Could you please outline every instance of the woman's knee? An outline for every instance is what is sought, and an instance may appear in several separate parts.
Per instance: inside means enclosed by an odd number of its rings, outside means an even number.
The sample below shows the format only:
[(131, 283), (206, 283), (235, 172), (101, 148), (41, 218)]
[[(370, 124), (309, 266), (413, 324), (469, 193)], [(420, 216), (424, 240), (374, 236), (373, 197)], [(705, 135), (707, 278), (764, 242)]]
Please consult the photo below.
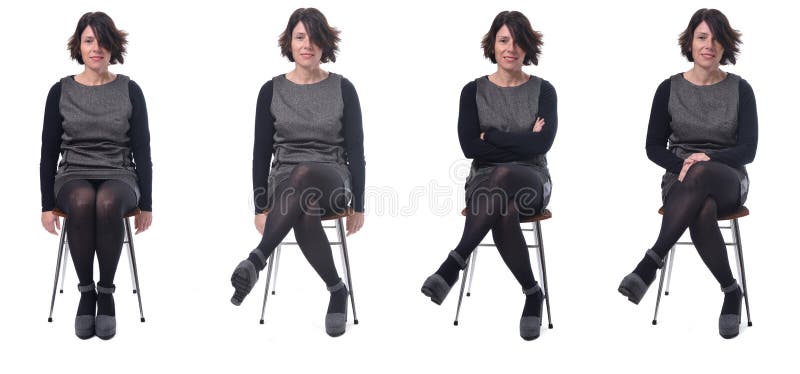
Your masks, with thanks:
[(489, 185), (493, 187), (499, 187), (503, 186), (507, 184), (510, 178), (514, 178), (516, 171), (514, 165), (497, 165), (494, 169), (489, 176)]
[(704, 201), (697, 215), (695, 222), (702, 223), (716, 223), (718, 210), (717, 204), (713, 198), (707, 197)]
[(706, 184), (718, 179), (726, 178), (730, 175), (735, 175), (735, 170), (727, 165), (713, 161), (703, 161), (694, 163), (689, 169), (682, 183), (691, 185), (693, 184), (698, 186)]
[(116, 181), (106, 181), (99, 189), (96, 196), (95, 206), (98, 217), (113, 218), (120, 218), (129, 210), (135, 208), (135, 193), (124, 183)]
[(314, 175), (319, 174), (323, 166), (316, 163), (300, 163), (293, 168), (288, 180), (290, 186), (296, 187), (303, 187), (307, 185), (309, 181)]
[(82, 215), (94, 211), (95, 207), (95, 191), (90, 185), (87, 187), (82, 186), (79, 188), (75, 188), (67, 191), (66, 201), (66, 205), (64, 208), (67, 214), (74, 215)]

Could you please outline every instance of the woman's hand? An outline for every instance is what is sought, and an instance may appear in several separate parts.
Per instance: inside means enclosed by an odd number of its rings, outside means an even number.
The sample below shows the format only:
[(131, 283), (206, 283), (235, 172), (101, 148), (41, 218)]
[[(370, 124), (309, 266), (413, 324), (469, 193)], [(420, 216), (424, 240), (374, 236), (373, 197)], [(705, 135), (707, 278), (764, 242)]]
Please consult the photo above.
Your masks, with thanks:
[(151, 226), (152, 222), (152, 212), (148, 211), (140, 211), (139, 214), (135, 215), (134, 220), (134, 226), (136, 229), (135, 234), (138, 234), (147, 230)]
[(347, 217), (346, 222), (346, 231), (347, 231), (346, 235), (348, 236), (357, 232), (363, 227), (364, 221), (364, 212), (354, 212), (353, 214)]
[(46, 211), (41, 213), (41, 221), (43, 228), (51, 234), (58, 235), (58, 231), (56, 231), (61, 229), (59, 217), (55, 216), (52, 211)]
[(535, 132), (541, 132), (545, 124), (544, 118), (538, 117), (533, 127), (532, 131)]
[(259, 234), (263, 236), (264, 229), (267, 215), (266, 213), (255, 214), (254, 223), (255, 227)]
[(481, 132), (480, 134), (480, 138), (481, 140), (485, 140), (485, 132)]
[(678, 182), (683, 182), (683, 181), (691, 166), (696, 163), (701, 162), (708, 161), (711, 159), (704, 153), (694, 153), (687, 157), (684, 161), (683, 166), (678, 177)]
[(690, 159), (696, 162), (704, 161), (708, 161), (711, 159), (704, 153), (693, 153), (686, 159)]

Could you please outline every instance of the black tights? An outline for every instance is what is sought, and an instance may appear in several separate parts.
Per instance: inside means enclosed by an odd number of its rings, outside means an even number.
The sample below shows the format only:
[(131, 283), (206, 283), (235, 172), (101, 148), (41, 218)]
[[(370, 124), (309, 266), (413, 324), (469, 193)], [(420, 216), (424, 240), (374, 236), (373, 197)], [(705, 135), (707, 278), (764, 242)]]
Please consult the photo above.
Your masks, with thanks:
[[(739, 207), (740, 199), (739, 178), (737, 172), (726, 164), (710, 161), (696, 163), (691, 167), (682, 182), (675, 182), (664, 202), (664, 213), (658, 238), (651, 249), (663, 259), (688, 227), (693, 242), (701, 258), (722, 287), (730, 286), (734, 281), (728, 259), (726, 246), (717, 222), (718, 216), (734, 212)], [(648, 270), (645, 281), (651, 282), (655, 275), (655, 267), (652, 266), (652, 276)]]
[(124, 230), (122, 217), (136, 207), (137, 201), (135, 193), (127, 184), (116, 180), (73, 180), (65, 184), (59, 191), (56, 204), (68, 216), (66, 228), (71, 256), (81, 285), (93, 283), (94, 254), (97, 253), (100, 275), (99, 283), (107, 287), (112, 286), (123, 243)]
[[(508, 164), (496, 166), (486, 181), (479, 186), (471, 196), (462, 237), (454, 251), (466, 260), (490, 230), (501, 257), (523, 289), (530, 289), (536, 285), (530, 262), (529, 253), (520, 225), (520, 214), (533, 215), (540, 212), (543, 207), (543, 190), (544, 179), (536, 172), (526, 166)], [(454, 284), (458, 276), (458, 269), (453, 267), (454, 263), (448, 258), (437, 273), (443, 276), (448, 283)]]
[[(341, 177), (333, 167), (319, 163), (301, 163), (294, 168), (289, 178), (276, 189), (272, 208), (267, 216), (262, 239), (257, 248), (267, 259), (288, 233), (290, 229), (294, 229), (295, 236), (302, 252), (313, 268), (328, 286), (335, 286), (340, 280), (333, 261), (330, 244), (322, 226), (321, 217), (334, 212), (340, 212), (346, 210), (346, 196)], [(251, 255), (251, 259), (259, 268), (263, 269), (263, 264)]]

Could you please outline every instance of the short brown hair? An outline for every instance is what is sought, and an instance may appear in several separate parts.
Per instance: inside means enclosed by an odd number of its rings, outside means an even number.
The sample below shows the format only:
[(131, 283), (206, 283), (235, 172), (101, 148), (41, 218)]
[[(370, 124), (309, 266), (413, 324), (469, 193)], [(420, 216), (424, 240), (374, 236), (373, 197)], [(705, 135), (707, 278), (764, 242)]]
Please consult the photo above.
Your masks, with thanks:
[(690, 20), (689, 24), (685, 30), (681, 33), (678, 41), (681, 48), (681, 52), (691, 63), (693, 60), (691, 49), (695, 30), (704, 20), (711, 30), (715, 38), (722, 46), (724, 50), (720, 65), (726, 65), (729, 63), (735, 65), (738, 53), (741, 52), (739, 48), (741, 33), (731, 27), (725, 15), (717, 9), (710, 9), (705, 8), (697, 10)]
[(281, 49), (281, 55), (287, 57), (290, 62), (294, 62), (291, 49), (292, 33), (297, 24), (301, 22), (304, 24), (310, 41), (322, 49), (321, 63), (336, 62), (336, 54), (339, 50), (338, 46), (339, 38), (339, 30), (328, 25), (328, 23), (324, 15), (317, 8), (299, 8), (292, 13), (284, 31), (279, 37), (279, 45)]
[(522, 65), (538, 65), (538, 60), (541, 53), (541, 46), (543, 45), (541, 33), (532, 29), (530, 22), (525, 15), (517, 11), (503, 11), (496, 16), (489, 31), (484, 37), (481, 44), (484, 51), (484, 56), (490, 59), (492, 63), (497, 63), (494, 50), (496, 36), (498, 32), (504, 25), (508, 27), (513, 37), (515, 43), (519, 45), (524, 51), (526, 55)]
[(79, 20), (75, 31), (69, 40), (68, 47), (72, 59), (76, 60), (79, 64), (84, 64), (80, 49), (81, 41), (81, 36), (86, 27), (91, 27), (95, 35), (98, 44), (109, 51), (111, 55), (110, 64), (124, 63), (124, 56), (126, 52), (127, 38), (127, 33), (121, 30), (117, 29), (112, 19), (106, 14), (102, 12), (87, 12)]

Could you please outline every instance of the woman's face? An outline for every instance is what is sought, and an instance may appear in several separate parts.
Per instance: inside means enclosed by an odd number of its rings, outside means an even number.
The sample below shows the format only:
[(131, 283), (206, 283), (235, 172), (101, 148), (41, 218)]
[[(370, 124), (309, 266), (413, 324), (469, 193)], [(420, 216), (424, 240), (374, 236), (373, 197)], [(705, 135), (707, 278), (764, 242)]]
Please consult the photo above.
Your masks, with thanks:
[(495, 58), (499, 67), (505, 70), (521, 70), (526, 56), (525, 52), (515, 41), (509, 29), (506, 25), (503, 25), (497, 33), (495, 39), (494, 48)]
[(315, 44), (311, 40), (302, 21), (298, 23), (292, 31), (292, 40), (291, 45), (292, 57), (297, 65), (307, 68), (313, 68), (319, 66), (322, 55), (322, 50)]
[(691, 53), (695, 64), (705, 68), (718, 68), (723, 55), (724, 49), (719, 41), (718, 41), (705, 21), (703, 21), (694, 30)]
[(111, 55), (108, 50), (100, 46), (98, 41), (95, 36), (93, 29), (88, 25), (83, 31), (81, 35), (81, 55), (85, 66), (90, 69), (97, 71), (101, 71), (107, 69), (110, 63)]

